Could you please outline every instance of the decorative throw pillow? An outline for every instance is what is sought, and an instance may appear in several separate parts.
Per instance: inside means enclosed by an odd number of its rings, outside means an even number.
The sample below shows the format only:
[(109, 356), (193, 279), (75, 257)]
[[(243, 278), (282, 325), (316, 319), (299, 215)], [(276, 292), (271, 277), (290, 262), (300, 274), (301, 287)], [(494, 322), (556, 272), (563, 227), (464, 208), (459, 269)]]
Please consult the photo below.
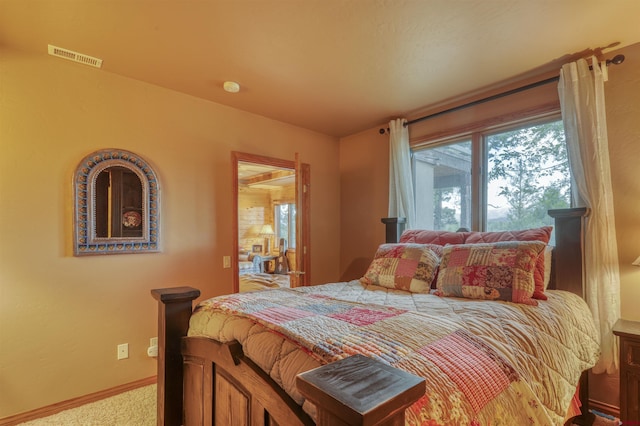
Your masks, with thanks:
[(445, 246), (438, 275), (436, 295), (445, 296), (462, 297), (476, 299), (501, 300), (532, 305), (539, 304), (532, 297), (535, 287), (533, 275), (538, 259), (545, 247), (545, 243), (536, 241), (524, 242), (515, 241), (477, 244), (449, 245)]
[(435, 252), (443, 248), (424, 244), (382, 244), (376, 252), (373, 260), (361, 281), (365, 284), (370, 284), (417, 293), (429, 292), (437, 270), (440, 258)]
[[(544, 227), (512, 231), (486, 232), (470, 232), (465, 240), (465, 244), (485, 243), (491, 243), (503, 241), (540, 241), (548, 245), (553, 227), (549, 226)], [(533, 296), (534, 299), (547, 300), (547, 296), (544, 295), (545, 285), (545, 256), (539, 256), (534, 273), (535, 288)]]

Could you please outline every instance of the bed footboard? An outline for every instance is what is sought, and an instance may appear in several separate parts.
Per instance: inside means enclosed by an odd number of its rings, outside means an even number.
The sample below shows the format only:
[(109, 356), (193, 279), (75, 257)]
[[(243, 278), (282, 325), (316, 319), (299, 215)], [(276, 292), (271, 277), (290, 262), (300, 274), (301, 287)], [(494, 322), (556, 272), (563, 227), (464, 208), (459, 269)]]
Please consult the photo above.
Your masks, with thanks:
[(208, 338), (190, 337), (182, 340), (184, 363), (184, 405), (185, 425), (202, 425), (217, 424), (242, 425), (314, 425), (312, 419), (265, 373), (249, 359), (244, 357), (240, 343), (221, 343)]
[(236, 342), (222, 343), (206, 338), (186, 337), (192, 309), (192, 303), (200, 294), (199, 290), (187, 287), (151, 290), (152, 295), (158, 302), (158, 380), (157, 425), (201, 425), (224, 424), (267, 425), (313, 425), (313, 421), (271, 378), (243, 354), (240, 344)]

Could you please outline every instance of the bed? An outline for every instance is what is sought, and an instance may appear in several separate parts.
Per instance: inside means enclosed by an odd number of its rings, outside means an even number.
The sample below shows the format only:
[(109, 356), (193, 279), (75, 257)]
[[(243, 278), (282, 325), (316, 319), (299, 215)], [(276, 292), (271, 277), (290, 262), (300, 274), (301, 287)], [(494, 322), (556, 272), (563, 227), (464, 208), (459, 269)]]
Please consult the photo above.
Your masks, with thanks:
[(239, 275), (239, 292), (249, 292), (269, 289), (284, 288), (290, 287), (290, 282), (289, 275), (285, 274), (254, 273), (253, 273), (247, 273)]
[[(551, 260), (550, 283), (545, 294), (548, 300), (510, 302), (436, 296), (429, 290), (406, 291), (359, 280), (297, 289), (278, 289), (233, 295), (202, 301), (194, 311), (192, 305), (200, 291), (187, 287), (152, 290), (159, 307), (158, 424), (313, 424), (325, 407), (308, 402), (295, 387), (300, 374), (359, 353), (426, 379), (426, 394), (401, 413), (407, 424), (519, 424), (562, 424), (575, 413), (569, 410), (574, 392), (582, 403), (582, 414), (574, 421), (588, 423), (588, 391), (586, 371), (596, 362), (599, 351), (598, 338), (582, 297), (582, 225), (585, 208), (549, 211), (555, 219), (556, 244)], [(502, 322), (512, 317), (529, 320), (527, 324)], [(461, 247), (447, 248), (446, 257), (452, 266), (452, 252)], [(442, 267), (438, 280), (447, 280), (448, 270)], [(559, 352), (552, 351), (552, 340), (559, 340)], [(519, 244), (528, 250), (540, 244)], [(498, 335), (508, 335), (507, 342), (500, 341)], [(408, 344), (400, 338), (411, 335)], [(282, 321), (284, 313), (288, 313), (287, 321)]]

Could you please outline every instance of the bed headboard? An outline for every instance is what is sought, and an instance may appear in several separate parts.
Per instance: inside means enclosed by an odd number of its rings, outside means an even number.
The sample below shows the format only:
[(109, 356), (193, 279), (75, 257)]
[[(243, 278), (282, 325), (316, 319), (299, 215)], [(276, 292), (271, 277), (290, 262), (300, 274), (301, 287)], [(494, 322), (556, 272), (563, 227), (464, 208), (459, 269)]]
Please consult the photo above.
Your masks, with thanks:
[(549, 287), (573, 292), (584, 299), (586, 295), (584, 289), (584, 222), (589, 213), (589, 209), (584, 208), (549, 210), (548, 214), (555, 219), (555, 246), (552, 261), (552, 280)]
[[(590, 211), (586, 208), (570, 208), (564, 209), (549, 210), (548, 214), (555, 219), (555, 246), (552, 257), (552, 267), (549, 288), (569, 291), (578, 295), (584, 299), (585, 293), (583, 288), (584, 276), (584, 262), (583, 239), (584, 221)], [(382, 222), (386, 225), (386, 243), (398, 242), (405, 226), (405, 218), (383, 218)]]

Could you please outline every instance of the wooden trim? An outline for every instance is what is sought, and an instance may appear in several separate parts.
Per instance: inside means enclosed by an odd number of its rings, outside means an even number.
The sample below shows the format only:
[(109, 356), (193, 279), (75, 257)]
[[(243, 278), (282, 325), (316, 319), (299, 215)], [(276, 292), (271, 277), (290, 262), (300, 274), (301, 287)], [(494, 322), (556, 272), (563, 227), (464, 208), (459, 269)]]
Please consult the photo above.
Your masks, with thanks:
[(295, 162), (291, 160), (287, 160), (247, 153), (236, 151), (231, 151), (232, 173), (232, 225), (233, 233), (232, 237), (233, 245), (231, 260), (232, 261), (233, 281), (233, 293), (239, 292), (238, 246), (239, 248), (238, 231), (239, 226), (238, 219), (238, 191), (239, 187), (238, 176), (238, 162), (245, 162), (295, 170)]
[[(235, 293), (239, 292), (238, 249), (238, 190), (239, 186), (238, 179), (238, 162), (247, 162), (276, 167), (291, 169), (296, 171), (296, 181), (306, 185), (306, 192), (303, 192), (300, 201), (296, 195), (296, 210), (303, 212), (296, 218), (297, 229), (296, 233), (300, 243), (300, 248), (296, 247), (297, 257), (297, 268), (305, 272), (301, 279), (300, 284), (305, 285), (310, 282), (310, 258), (311, 254), (310, 237), (310, 165), (293, 160), (287, 160), (235, 151), (231, 151), (233, 195), (232, 204), (233, 247), (232, 254), (233, 282), (233, 289)], [(298, 193), (298, 188), (296, 188), (296, 194)]]
[(297, 250), (302, 261), (302, 267), (297, 267), (298, 270), (304, 272), (299, 278), (299, 285), (306, 286), (311, 284), (311, 243), (310, 239), (311, 235), (311, 209), (310, 194), (311, 190), (310, 181), (310, 165), (305, 163), (300, 163), (300, 170), (301, 192), (301, 198), (299, 206), (302, 210), (300, 224), (302, 248)]
[(232, 240), (233, 248), (231, 251), (231, 259), (233, 279), (233, 288), (232, 290), (235, 294), (239, 292), (239, 256), (238, 252), (239, 244), (239, 239), (238, 235), (239, 225), (238, 211), (239, 207), (238, 200), (238, 191), (239, 187), (238, 174), (238, 169), (239, 153), (234, 151), (231, 152), (232, 176), (232, 217)]
[(93, 393), (53, 404), (23, 413), (7, 417), (0, 419), (0, 426), (11, 426), (37, 419), (53, 415), (63, 411), (79, 407), (83, 405), (101, 400), (132, 390), (153, 384), (157, 382), (157, 377), (153, 376), (125, 384), (120, 385)]
[(599, 412), (613, 416), (620, 419), (620, 407), (591, 399), (589, 401), (590, 408), (594, 409)]
[(410, 145), (412, 149), (417, 149), (445, 141), (468, 137), (474, 133), (483, 133), (492, 132), (497, 130), (504, 126), (509, 127), (516, 126), (521, 123), (528, 123), (538, 120), (545, 120), (557, 116), (560, 120), (560, 104), (558, 99), (523, 109), (495, 115), (485, 119), (470, 122), (460, 126), (451, 126), (443, 130), (439, 129), (428, 133), (424, 133), (420, 132), (417, 136), (410, 139)]

